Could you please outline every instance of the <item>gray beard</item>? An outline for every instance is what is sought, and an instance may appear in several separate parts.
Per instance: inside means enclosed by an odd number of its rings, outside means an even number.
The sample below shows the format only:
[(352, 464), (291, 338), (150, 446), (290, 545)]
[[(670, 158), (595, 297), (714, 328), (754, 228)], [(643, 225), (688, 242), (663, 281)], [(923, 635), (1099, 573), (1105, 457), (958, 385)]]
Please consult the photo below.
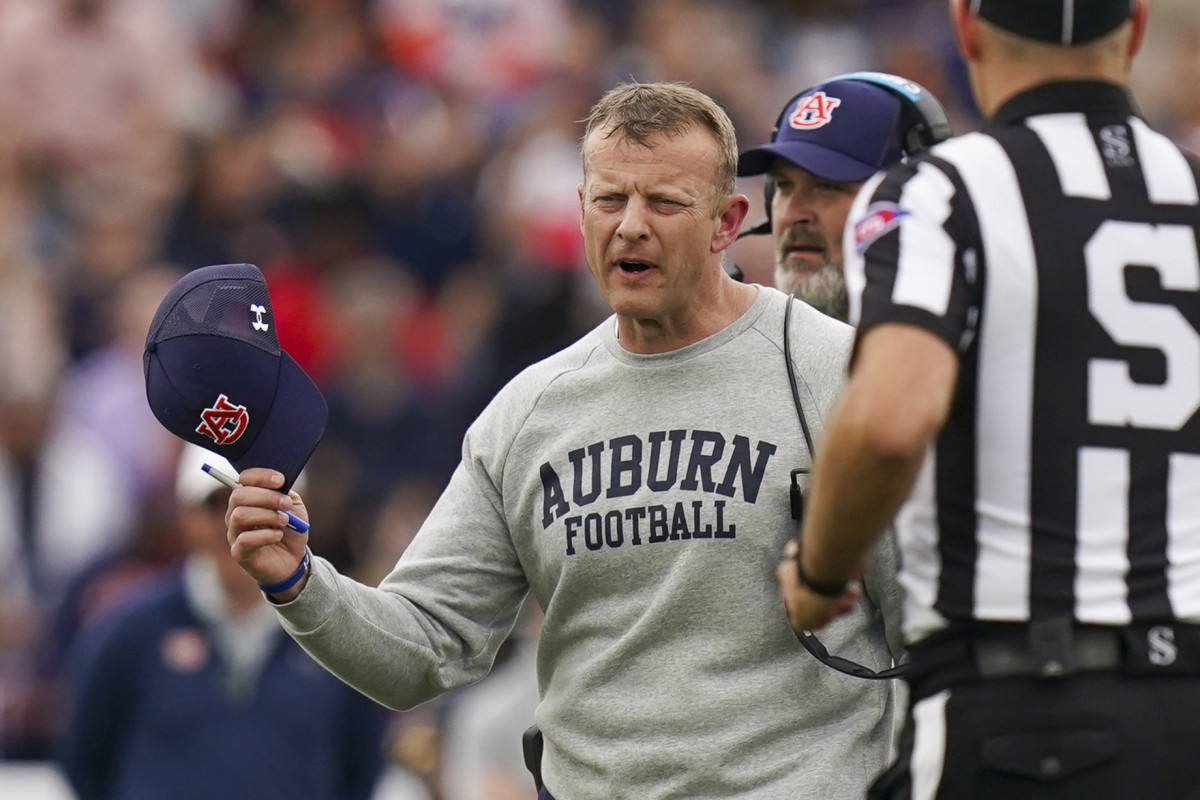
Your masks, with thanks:
[(786, 293), (795, 295), (826, 315), (847, 322), (849, 308), (848, 297), (841, 265), (827, 263), (816, 273), (801, 273), (776, 267), (775, 276), (777, 288)]

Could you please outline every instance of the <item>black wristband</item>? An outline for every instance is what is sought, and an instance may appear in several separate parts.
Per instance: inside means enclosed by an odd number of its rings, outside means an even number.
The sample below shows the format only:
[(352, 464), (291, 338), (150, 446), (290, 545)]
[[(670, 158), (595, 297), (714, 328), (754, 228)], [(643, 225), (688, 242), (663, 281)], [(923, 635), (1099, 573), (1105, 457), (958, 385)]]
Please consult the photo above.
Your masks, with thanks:
[(849, 581), (844, 579), (840, 581), (816, 581), (810, 578), (805, 572), (799, 552), (796, 557), (796, 568), (800, 582), (811, 592), (822, 597), (833, 599), (839, 598), (845, 591)]

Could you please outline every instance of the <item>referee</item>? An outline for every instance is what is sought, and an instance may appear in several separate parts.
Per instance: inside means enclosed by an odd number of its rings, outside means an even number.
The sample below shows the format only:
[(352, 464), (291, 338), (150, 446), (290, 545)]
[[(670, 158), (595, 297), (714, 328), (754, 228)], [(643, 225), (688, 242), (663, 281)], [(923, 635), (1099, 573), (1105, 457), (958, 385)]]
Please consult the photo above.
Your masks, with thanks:
[(793, 627), (814, 630), (847, 605), (846, 583), (894, 514), (901, 553), (912, 702), (900, 759), (877, 782), (872, 796), (915, 799), (1200, 798), (1200, 360), (1200, 164), (1138, 118), (1126, 82), (1146, 27), (1146, 0), (952, 0), (955, 30), (987, 126), (868, 181), (854, 202), (844, 248), (856, 348), (849, 384), (827, 428), (800, 542), (790, 546), (778, 573)]

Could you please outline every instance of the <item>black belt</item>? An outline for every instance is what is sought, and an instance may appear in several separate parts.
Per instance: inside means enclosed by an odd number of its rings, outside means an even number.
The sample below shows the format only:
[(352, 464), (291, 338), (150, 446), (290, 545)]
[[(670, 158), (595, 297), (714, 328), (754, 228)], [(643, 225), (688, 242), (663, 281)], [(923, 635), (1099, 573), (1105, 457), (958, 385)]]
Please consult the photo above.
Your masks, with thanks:
[(1022, 623), (976, 623), (953, 627), (910, 646), (909, 680), (924, 696), (952, 683), (1014, 677), (1031, 677), (1047, 680), (1068, 677), (1080, 672), (1113, 671), (1134, 675), (1200, 677), (1200, 626), (1174, 622), (1119, 627), (1076, 624), (1066, 618), (1054, 618)]

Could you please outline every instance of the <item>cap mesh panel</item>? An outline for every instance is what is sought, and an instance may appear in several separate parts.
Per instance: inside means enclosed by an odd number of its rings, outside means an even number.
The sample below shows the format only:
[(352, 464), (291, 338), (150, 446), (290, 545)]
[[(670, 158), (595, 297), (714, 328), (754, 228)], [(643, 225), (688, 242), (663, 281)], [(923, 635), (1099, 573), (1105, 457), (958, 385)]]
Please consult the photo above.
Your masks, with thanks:
[[(280, 349), (265, 283), (248, 281), (244, 279), (230, 280), (215, 279), (196, 286), (179, 300), (170, 313), (166, 315), (153, 339), (159, 342), (186, 335), (216, 335), (237, 339), (264, 351), (277, 355)], [(253, 305), (265, 310), (261, 314), (254, 311)], [(265, 330), (255, 329), (255, 323), (266, 326)]]

